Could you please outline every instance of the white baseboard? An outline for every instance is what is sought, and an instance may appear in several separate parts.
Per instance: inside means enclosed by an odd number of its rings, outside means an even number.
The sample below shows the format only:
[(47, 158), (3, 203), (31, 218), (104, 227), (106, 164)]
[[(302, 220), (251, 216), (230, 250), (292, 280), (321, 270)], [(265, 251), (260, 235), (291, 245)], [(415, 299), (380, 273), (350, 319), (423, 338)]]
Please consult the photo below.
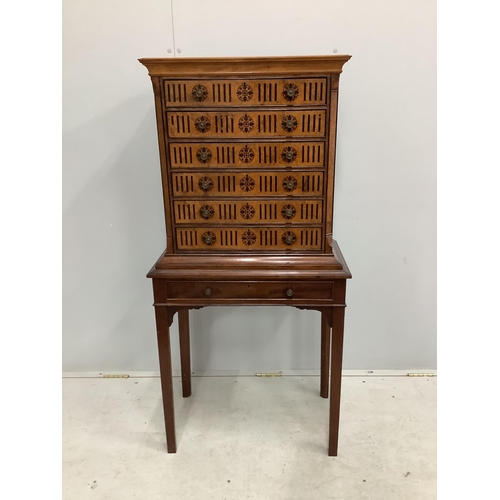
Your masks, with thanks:
[[(150, 378), (159, 377), (159, 371), (104, 371), (102, 372), (63, 372), (62, 377), (65, 378)], [(437, 371), (432, 369), (422, 370), (407, 369), (405, 370), (343, 370), (341, 374), (345, 377), (398, 377), (411, 375), (416, 376), (422, 375), (437, 376)], [(198, 377), (221, 377), (228, 376), (232, 377), (241, 376), (257, 376), (256, 372), (240, 370), (212, 370), (200, 371), (194, 370), (191, 376)], [(319, 370), (280, 370), (267, 372), (262, 375), (293, 376), (319, 376)], [(180, 377), (181, 373), (180, 370), (173, 370), (173, 376)]]

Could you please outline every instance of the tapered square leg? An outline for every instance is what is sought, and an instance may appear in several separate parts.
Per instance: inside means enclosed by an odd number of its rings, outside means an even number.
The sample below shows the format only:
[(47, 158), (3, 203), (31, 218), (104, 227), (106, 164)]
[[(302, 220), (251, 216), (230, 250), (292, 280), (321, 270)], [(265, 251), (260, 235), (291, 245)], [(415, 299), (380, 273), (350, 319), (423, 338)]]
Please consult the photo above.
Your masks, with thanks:
[(171, 351), (169, 325), (167, 314), (167, 307), (163, 306), (155, 306), (155, 311), (159, 354), (160, 372), (163, 405), (167, 444), (167, 449), (169, 453), (176, 453), (175, 423), (172, 372)]
[(329, 447), (328, 456), (337, 456), (339, 429), (342, 367), (343, 349), (344, 325), (344, 319), (345, 307), (339, 306), (333, 308), (332, 336), (331, 345), (331, 369), (330, 392), (330, 411), (329, 434)]
[(190, 342), (189, 319), (189, 310), (185, 309), (178, 312), (179, 336), (180, 352), (182, 383), (182, 391), (183, 397), (189, 397), (191, 394), (191, 367)]
[(330, 345), (331, 329), (325, 314), (322, 312), (321, 319), (321, 354), (320, 377), (320, 395), (324, 398), (328, 398), (329, 375), (330, 361)]

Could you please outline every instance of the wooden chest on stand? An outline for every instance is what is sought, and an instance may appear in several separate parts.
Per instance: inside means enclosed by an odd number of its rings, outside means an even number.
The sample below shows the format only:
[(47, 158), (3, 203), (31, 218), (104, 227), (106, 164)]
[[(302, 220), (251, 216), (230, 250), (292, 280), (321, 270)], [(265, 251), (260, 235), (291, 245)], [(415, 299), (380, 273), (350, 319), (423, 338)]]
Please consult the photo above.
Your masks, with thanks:
[(346, 280), (351, 276), (332, 234), (338, 93), (340, 72), (351, 56), (313, 56), (309, 57), (139, 59), (149, 69), (154, 91), (166, 226), (167, 248), (148, 275), (153, 279), (168, 451), (175, 451), (169, 329), (174, 314), (179, 311), (183, 395), (191, 395), (188, 310), (213, 305), (288, 305), (322, 312), (321, 396), (328, 397), (328, 368), (331, 356), (331, 408), (329, 454), (336, 455), (337, 448), (344, 309)]

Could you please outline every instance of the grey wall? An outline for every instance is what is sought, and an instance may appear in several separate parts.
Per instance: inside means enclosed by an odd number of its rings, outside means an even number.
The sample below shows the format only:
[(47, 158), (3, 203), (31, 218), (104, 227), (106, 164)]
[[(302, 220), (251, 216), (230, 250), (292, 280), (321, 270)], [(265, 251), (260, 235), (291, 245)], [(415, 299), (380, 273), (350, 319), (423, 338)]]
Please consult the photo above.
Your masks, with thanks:
[[(63, 371), (158, 370), (151, 283), (144, 277), (165, 246), (159, 163), (152, 92), (148, 71), (137, 62), (138, 57), (288, 55), (345, 53), (353, 55), (341, 75), (334, 232), (355, 278), (348, 283), (346, 319), (345, 369), (432, 369), (436, 367), (436, 1), (394, 0), (371, 1), (293, 0), (243, 2), (191, 0), (175, 1), (172, 10), (168, 1), (70, 0), (63, 3), (63, 232)], [(319, 365), (319, 313), (288, 308), (237, 308), (208, 308), (191, 312), (194, 370), (212, 373), (318, 369)], [(174, 334), (174, 368), (179, 367)]]

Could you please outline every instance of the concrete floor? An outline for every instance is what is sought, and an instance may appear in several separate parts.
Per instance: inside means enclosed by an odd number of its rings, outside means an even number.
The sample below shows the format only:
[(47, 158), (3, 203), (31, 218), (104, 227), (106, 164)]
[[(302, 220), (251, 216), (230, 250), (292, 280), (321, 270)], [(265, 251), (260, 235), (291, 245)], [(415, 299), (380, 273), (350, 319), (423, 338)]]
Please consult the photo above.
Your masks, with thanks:
[(100, 379), (82, 378), (63, 380), (63, 499), (68, 500), (93, 499), (113, 500), (196, 499), (351, 500), (428, 500), (436, 498), (436, 378), (410, 377), (343, 377), (339, 457), (327, 457), (328, 401), (319, 396), (319, 377), (288, 377), (276, 378), (240, 377), (193, 377), (193, 395), (185, 400), (181, 395), (180, 378), (174, 378), (178, 451), (174, 454), (166, 454), (159, 378)]

